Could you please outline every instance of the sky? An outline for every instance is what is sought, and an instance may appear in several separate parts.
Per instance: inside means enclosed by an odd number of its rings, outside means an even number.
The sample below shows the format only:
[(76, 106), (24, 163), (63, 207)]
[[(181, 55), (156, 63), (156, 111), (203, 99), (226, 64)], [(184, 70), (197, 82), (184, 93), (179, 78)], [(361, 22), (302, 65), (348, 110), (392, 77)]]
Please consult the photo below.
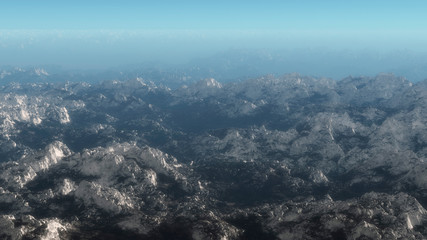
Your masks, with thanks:
[(427, 16), (427, 1), (364, 0), (354, 1), (303, 0), (295, 1), (221, 1), (170, 1), (119, 1), (97, 0), (85, 1), (15, 0), (13, 1), (0, 1), (0, 65), (17, 65), (54, 64), (77, 68), (97, 68), (154, 61), (176, 64), (185, 62), (198, 57), (208, 56), (229, 49), (265, 49), (276, 50), (313, 49), (328, 52), (353, 51), (356, 55), (363, 50), (382, 52), (409, 51), (419, 54), (427, 51)]
[(246, 30), (261, 29), (284, 30), (356, 30), (360, 31), (409, 30), (421, 31), (426, 30), (427, 21), (425, 14), (427, 3), (423, 1), (397, 1), (393, 0), (385, 1), (378, 0), (340, 1), (317, 0), (271, 1), (208, 1), (204, 0), (194, 1), (128, 1), (124, 0), (118, 1), (99, 0), (83, 1), (50, 1), (44, 0), (32, 1), (13, 0), (15, 1), (1, 1), (0, 28), (5, 29), (145, 29), (191, 29), (195, 30), (220, 29)]

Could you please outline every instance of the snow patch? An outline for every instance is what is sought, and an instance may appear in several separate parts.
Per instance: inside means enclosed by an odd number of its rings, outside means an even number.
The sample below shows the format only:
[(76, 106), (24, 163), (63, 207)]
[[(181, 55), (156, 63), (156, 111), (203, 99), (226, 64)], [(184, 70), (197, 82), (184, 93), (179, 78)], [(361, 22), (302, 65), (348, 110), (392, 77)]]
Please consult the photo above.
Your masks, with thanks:
[(208, 78), (210, 79), (207, 79), (203, 82), (205, 83), (207, 87), (222, 88), (222, 85), (213, 78)]
[(83, 200), (83, 201), (86, 206), (95, 205), (109, 212), (117, 214), (125, 210), (129, 210), (134, 208), (134, 202), (126, 195), (113, 188), (105, 187), (97, 183), (92, 182), (82, 181), (79, 185), (75, 192), (75, 196)]
[(66, 124), (70, 122), (70, 118), (67, 110), (65, 107), (61, 107), (59, 110), (59, 120), (61, 124)]
[(61, 222), (57, 219), (51, 219), (53, 220), (48, 220), (46, 224), (47, 225), (46, 230), (46, 234), (39, 239), (43, 240), (54, 240), (61, 239), (61, 232), (67, 231), (67, 226), (60, 223)]
[(63, 184), (63, 185), (60, 190), (60, 193), (63, 195), (68, 195), (68, 194), (76, 189), (75, 183), (72, 180), (68, 179), (64, 179)]
[(145, 172), (146, 173), (145, 182), (150, 185), (153, 186), (157, 186), (157, 175), (155, 171), (154, 173), (154, 171), (150, 169)]
[(34, 69), (35, 74), (38, 76), (49, 76), (49, 73), (45, 70), (41, 68), (38, 68)]
[(381, 236), (378, 231), (380, 230), (374, 225), (366, 222), (367, 221), (362, 221), (361, 223), (357, 225), (353, 232), (352, 236), (348, 239), (358, 239), (358, 238), (363, 236), (367, 237), (371, 239), (380, 239), (381, 237)]
[(328, 179), (321, 170), (317, 170), (313, 172), (312, 172), (310, 176), (310, 177), (314, 183), (328, 183), (329, 181)]

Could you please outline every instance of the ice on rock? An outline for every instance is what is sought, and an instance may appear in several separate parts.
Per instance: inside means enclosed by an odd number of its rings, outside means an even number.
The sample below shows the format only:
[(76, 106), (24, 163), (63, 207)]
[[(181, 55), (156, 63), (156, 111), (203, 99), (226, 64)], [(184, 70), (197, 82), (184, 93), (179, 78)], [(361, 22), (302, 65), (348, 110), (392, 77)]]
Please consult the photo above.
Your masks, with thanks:
[(59, 110), (59, 120), (61, 124), (65, 124), (70, 123), (70, 119), (67, 109), (65, 107), (61, 107)]
[(310, 177), (314, 183), (328, 183), (329, 181), (328, 179), (321, 170), (316, 170), (311, 173)]
[(113, 153), (96, 152), (92, 155), (88, 155), (87, 157), (84, 153), (83, 155), (86, 161), (82, 161), (80, 169), (82, 174), (89, 176), (103, 176), (104, 178), (108, 178), (114, 174), (120, 167), (120, 166), (123, 161), (123, 156)]
[(113, 188), (105, 187), (97, 183), (92, 182), (82, 181), (79, 185), (75, 191), (75, 196), (83, 201), (86, 206), (96, 205), (98, 207), (106, 211), (117, 214), (123, 211), (129, 210), (133, 209), (135, 204), (132, 199), (128, 196), (124, 194)]
[(157, 186), (157, 176), (156, 172), (150, 169), (146, 171), (145, 170), (146, 177), (145, 175), (145, 180), (144, 182), (149, 185), (153, 186)]
[(10, 239), (15, 240), (23, 239), (22, 238), (23, 236), (26, 232), (27, 231), (23, 228), (15, 228), (14, 223), (16, 219), (15, 220), (15, 216), (11, 215), (0, 215), (0, 233), (1, 233), (5, 236), (10, 236)]
[(19, 187), (21, 187), (21, 188), (27, 183), (34, 179), (37, 175), (37, 172), (30, 166), (27, 167), (27, 168), (23, 170), (22, 174), (12, 176), (12, 178), (14, 181), (14, 182), (18, 183)]
[[(16, 217), (12, 215), (0, 215), (0, 236), (3, 239), (19, 240), (29, 236), (26, 234), (32, 234), (35, 230), (39, 228), (43, 228), (46, 222), (45, 220), (38, 220), (30, 215), (21, 215), (20, 217)], [(38, 237), (38, 239), (42, 239), (43, 235)]]
[(65, 231), (69, 230), (70, 227), (69, 224), (63, 224), (57, 219), (50, 219), (52, 220), (47, 220), (45, 221), (46, 227), (46, 233), (42, 236), (41, 236), (40, 240), (54, 240), (61, 239), (61, 232), (65, 232)]
[(49, 73), (44, 69), (40, 68), (36, 68), (35, 70), (34, 68), (34, 73), (39, 76), (49, 76)]
[(222, 88), (222, 84), (218, 82), (213, 78), (208, 78), (203, 80), (202, 80), (196, 83), (195, 85), (191, 86), (193, 88), (199, 90), (205, 90), (209, 88), (218, 88), (218, 89)]
[(31, 165), (35, 172), (36, 172), (47, 169), (52, 165), (56, 164), (66, 156), (70, 154), (71, 152), (66, 145), (61, 142), (55, 142), (55, 143), (48, 145), (46, 149), (47, 150), (46, 154), (41, 160), (31, 163)]
[(162, 173), (166, 175), (170, 175), (170, 172), (173, 172), (173, 169), (166, 161), (167, 156), (159, 150), (152, 148), (146, 148), (144, 152), (143, 150), (139, 156), (139, 158), (145, 163), (154, 170), (159, 173)]
[(20, 112), (20, 120), (23, 121), (28, 121), (30, 120), (30, 116), (29, 114), (25, 109), (21, 109)]
[(214, 79), (213, 78), (209, 78), (209, 79), (202, 80), (193, 84), (189, 86), (184, 86), (184, 87), (180, 89), (180, 93), (193, 100), (200, 100), (206, 98), (206, 97), (214, 95), (219, 92), (222, 88), (222, 84), (218, 82)]
[(42, 151), (38, 152), (35, 156), (31, 155), (24, 158), (20, 160), (13, 166), (9, 167), (1, 173), (0, 178), (10, 181), (15, 183), (21, 188), (37, 176), (38, 172), (47, 170), (53, 165), (55, 165), (59, 162), (65, 157), (70, 155), (71, 152), (66, 145), (61, 142), (57, 141), (49, 145)]
[(363, 240), (363, 237), (371, 239), (380, 239), (381, 237), (380, 233), (379, 235), (379, 230), (375, 225), (362, 221), (359, 225), (358, 224), (354, 230), (353, 230), (352, 234), (349, 239), (357, 239), (362, 238)]
[(38, 125), (42, 123), (42, 119), (39, 117), (34, 117), (32, 118), (32, 122), (34, 125)]
[(60, 193), (63, 195), (67, 195), (76, 189), (75, 183), (72, 180), (68, 179), (64, 179), (62, 187), (60, 189)]

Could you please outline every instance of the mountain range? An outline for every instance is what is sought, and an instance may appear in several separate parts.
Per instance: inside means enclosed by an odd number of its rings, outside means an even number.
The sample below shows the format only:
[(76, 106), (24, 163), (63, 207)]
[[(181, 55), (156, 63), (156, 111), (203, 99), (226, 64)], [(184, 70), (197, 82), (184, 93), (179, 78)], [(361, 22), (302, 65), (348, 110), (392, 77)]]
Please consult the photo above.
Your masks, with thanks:
[[(427, 239), (427, 106), (427, 80), (414, 83), (391, 74), (380, 74), (374, 77), (350, 77), (337, 81), (331, 79), (290, 74), (279, 76), (267, 75), (236, 82), (219, 82), (212, 78), (194, 82), (184, 82), (181, 87), (171, 88), (164, 84), (137, 77), (126, 81), (115, 80), (89, 83), (61, 81), (38, 83), (50, 74), (42, 68), (34, 71), (37, 81), (3, 84), (0, 88), (0, 238), (6, 239)], [(2, 79), (13, 75), (3, 71)]]

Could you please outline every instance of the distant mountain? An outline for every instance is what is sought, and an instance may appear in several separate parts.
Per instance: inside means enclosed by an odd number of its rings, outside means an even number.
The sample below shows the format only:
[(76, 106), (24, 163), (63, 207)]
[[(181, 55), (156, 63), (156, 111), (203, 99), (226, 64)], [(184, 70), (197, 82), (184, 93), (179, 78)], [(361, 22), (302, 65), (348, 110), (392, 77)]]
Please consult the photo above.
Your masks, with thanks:
[(358, 76), (363, 74), (372, 76), (380, 72), (392, 73), (406, 77), (414, 82), (426, 80), (427, 72), (425, 67), (427, 64), (424, 52), (413, 52), (408, 50), (384, 52), (367, 50), (342, 50), (340, 51), (327, 49), (315, 48), (313, 49), (285, 49), (281, 50), (263, 49), (256, 50), (250, 49), (232, 49), (215, 54), (211, 56), (190, 61), (186, 66), (196, 69), (205, 76), (212, 77), (222, 82), (230, 82), (238, 80), (244, 80), (248, 78), (253, 78), (268, 74), (281, 75), (294, 72), (298, 72), (304, 75), (317, 76), (332, 78), (338, 80), (350, 75)]
[(213, 78), (222, 83), (227, 83), (243, 81), (250, 79), (255, 79), (270, 74), (277, 76), (297, 72), (303, 75), (318, 78), (325, 77), (337, 80), (351, 76), (359, 76), (363, 74), (373, 76), (380, 72), (394, 74), (407, 77), (411, 82), (419, 82), (424, 80), (427, 73), (425, 53), (412, 52), (408, 50), (391, 52), (355, 51), (346, 50), (338, 51), (330, 51), (326, 49), (310, 49), (276, 50), (261, 49), (257, 50), (249, 49), (232, 49), (174, 65), (154, 62), (147, 62), (135, 65), (125, 65), (106, 69), (88, 70), (80, 70), (66, 69), (59, 66), (42, 65), (38, 66), (14, 67), (0, 67), (0, 86), (13, 82), (25, 83), (48, 82), (52, 83), (59, 82), (87, 82), (92, 84), (112, 80), (126, 81), (137, 78), (142, 78), (152, 80), (159, 86), (164, 86), (173, 89), (179, 88), (183, 85), (190, 85), (207, 78)]
[[(413, 83), (404, 78), (382, 73), (374, 77), (348, 77), (340, 81), (292, 74), (280, 76), (268, 75), (237, 82), (226, 83), (209, 78), (172, 89), (163, 84), (138, 78), (126, 81), (113, 80), (95, 83), (62, 82), (36, 83), (52, 76), (47, 70), (36, 69), (22, 72), (29, 82), (4, 84), (0, 88), (0, 230), (0, 238), (9, 239), (343, 239), (427, 239), (427, 174), (427, 81)], [(15, 76), (20, 80), (20, 71), (4, 73), (3, 79)]]

